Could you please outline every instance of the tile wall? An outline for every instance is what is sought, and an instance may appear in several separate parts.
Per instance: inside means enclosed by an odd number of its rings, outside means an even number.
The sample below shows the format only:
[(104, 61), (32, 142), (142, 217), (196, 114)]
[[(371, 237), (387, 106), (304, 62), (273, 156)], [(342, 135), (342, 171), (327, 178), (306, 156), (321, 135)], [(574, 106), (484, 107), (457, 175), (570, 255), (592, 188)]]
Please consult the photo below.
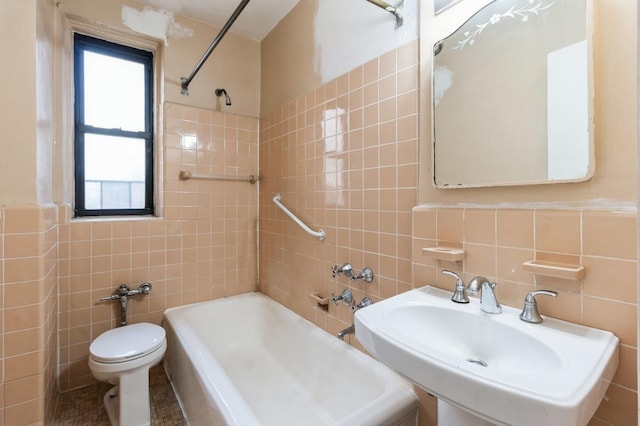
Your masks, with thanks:
[[(637, 408), (636, 340), (637, 308), (636, 271), (637, 264), (635, 212), (564, 209), (513, 209), (416, 208), (418, 137), (418, 88), (417, 43), (410, 43), (363, 65), (288, 103), (261, 120), (260, 141), (261, 186), (260, 191), (260, 290), (333, 334), (352, 323), (352, 314), (344, 304), (323, 309), (307, 296), (314, 291), (326, 296), (350, 286), (357, 302), (367, 295), (375, 301), (430, 283), (450, 289), (451, 285), (439, 272), (444, 266), (462, 272), (466, 280), (478, 274), (497, 280), (501, 303), (519, 308), (527, 292), (535, 288), (551, 288), (560, 292), (558, 299), (538, 300), (543, 314), (612, 331), (621, 338), (620, 369), (591, 425), (636, 425)], [(588, 273), (582, 282), (568, 282), (522, 272), (522, 261), (545, 258), (585, 264)], [(467, 255), (463, 263), (439, 264), (422, 256), (420, 248), (442, 243), (463, 247)], [(343, 275), (332, 279), (330, 266), (349, 261), (355, 269), (371, 267), (376, 275), (373, 284), (350, 283)], [(323, 229), (327, 235), (323, 242), (305, 233), (272, 204), (274, 194), (281, 193), (283, 203), (313, 229)], [(417, 388), (420, 399), (420, 425), (436, 425), (436, 400)], [(349, 343), (359, 346), (353, 335)]]
[(56, 386), (57, 316), (57, 232), (57, 207), (53, 205), (16, 205), (0, 208), (0, 274), (3, 291), (0, 304), (3, 314), (0, 319), (2, 334), (0, 356), (0, 396), (0, 424), (22, 424), (43, 423), (52, 420), (57, 396)]
[[(498, 299), (503, 304), (520, 308), (526, 295), (534, 289), (550, 289), (560, 292), (557, 298), (537, 297), (541, 314), (610, 331), (620, 338), (620, 366), (607, 394), (607, 399), (602, 403), (590, 425), (612, 424), (619, 426), (637, 424), (637, 283), (636, 212), (566, 209), (495, 209), (418, 207), (414, 210), (413, 239), (414, 279), (416, 287), (431, 284), (449, 290), (456, 284), (440, 273), (442, 269), (450, 269), (462, 274), (466, 283), (477, 274), (498, 282), (497, 291)], [(580, 282), (536, 275), (522, 271), (522, 263), (534, 259), (552, 260), (573, 265), (585, 265), (586, 275)], [(421, 249), (437, 245), (453, 246), (465, 249), (465, 260), (460, 262), (437, 261), (421, 255)]]
[[(418, 160), (418, 42), (414, 41), (383, 55), (318, 88), (286, 104), (260, 121), (260, 165), (262, 179), (260, 190), (260, 290), (332, 334), (350, 325), (353, 319), (351, 311), (346, 305), (329, 305), (327, 312), (308, 297), (313, 291), (325, 297), (351, 286), (356, 302), (367, 296), (376, 301), (410, 289), (412, 285), (412, 208), (416, 205)], [(331, 266), (349, 261), (357, 271), (369, 266), (374, 272), (375, 278), (372, 284), (352, 283), (343, 275), (332, 279)], [(272, 199), (279, 192), (283, 203), (314, 230), (323, 229), (327, 238), (322, 242), (307, 234), (274, 205)], [(422, 393), (422, 424), (432, 418), (425, 408), (434, 402)], [(352, 336), (346, 339), (357, 345)]]
[(69, 220), (71, 213), (68, 205), (62, 208), (59, 230), (60, 344), (60, 386), (63, 391), (87, 385), (92, 380), (87, 364), (89, 343), (101, 333), (116, 326), (120, 319), (119, 303), (99, 302), (99, 298), (110, 295), (122, 282), (134, 287), (147, 280), (153, 285), (151, 295), (129, 299), (128, 318), (131, 323), (146, 321), (159, 323), (166, 308), (255, 290), (257, 271), (257, 186), (247, 183), (194, 180), (182, 181), (177, 178), (181, 169), (200, 174), (240, 176), (257, 175), (258, 119), (174, 104), (165, 104), (162, 156), (159, 160), (161, 173), (161, 205), (158, 218), (130, 220)]

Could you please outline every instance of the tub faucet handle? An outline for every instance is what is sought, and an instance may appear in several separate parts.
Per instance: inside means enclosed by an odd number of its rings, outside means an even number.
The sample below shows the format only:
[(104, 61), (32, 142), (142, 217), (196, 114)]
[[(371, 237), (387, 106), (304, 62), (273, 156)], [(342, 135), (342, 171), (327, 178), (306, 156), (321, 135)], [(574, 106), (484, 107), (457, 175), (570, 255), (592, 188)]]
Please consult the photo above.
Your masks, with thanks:
[(331, 299), (337, 307), (339, 301), (341, 300), (348, 304), (352, 303), (353, 297), (351, 292), (349, 289), (345, 289), (340, 295), (336, 295), (332, 293), (332, 297)]
[(351, 308), (354, 313), (359, 310), (372, 304), (373, 304), (372, 300), (368, 297), (364, 297), (360, 303), (351, 305)]

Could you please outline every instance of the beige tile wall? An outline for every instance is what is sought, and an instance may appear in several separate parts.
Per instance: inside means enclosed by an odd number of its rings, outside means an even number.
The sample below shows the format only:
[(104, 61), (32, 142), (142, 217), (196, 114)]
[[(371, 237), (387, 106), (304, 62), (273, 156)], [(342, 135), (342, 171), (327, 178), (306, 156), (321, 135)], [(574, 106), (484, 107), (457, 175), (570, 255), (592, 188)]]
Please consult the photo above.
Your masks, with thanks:
[(87, 364), (89, 343), (101, 333), (117, 325), (120, 319), (119, 304), (112, 302), (97, 302), (101, 297), (110, 295), (121, 283), (136, 287), (140, 282), (149, 281), (153, 287), (149, 296), (131, 298), (128, 310), (129, 319), (132, 323), (144, 321), (159, 323), (166, 308), (255, 290), (257, 270), (257, 186), (247, 183), (191, 180), (182, 182), (178, 177), (180, 169), (202, 174), (241, 176), (257, 173), (258, 119), (174, 104), (165, 104), (162, 164), (161, 218), (125, 220), (70, 220), (69, 205), (62, 209), (59, 231), (60, 307), (60, 387), (64, 391), (88, 384), (92, 380)]
[(2, 246), (0, 250), (0, 272), (3, 294), (0, 305), (3, 312), (1, 321), (2, 339), (0, 357), (3, 372), (0, 376), (0, 424), (19, 424), (46, 423), (52, 421), (57, 395), (56, 389), (57, 315), (57, 207), (52, 205), (47, 206), (29, 205), (19, 205), (0, 208), (0, 231)]
[[(501, 303), (519, 308), (527, 292), (535, 288), (551, 288), (561, 292), (559, 299), (538, 300), (543, 314), (613, 331), (621, 338), (621, 365), (614, 381), (592, 424), (635, 425), (637, 409), (636, 338), (636, 212), (581, 210), (416, 208), (417, 162), (417, 44), (411, 43), (362, 66), (286, 104), (261, 121), (260, 154), (262, 182), (260, 190), (260, 290), (333, 334), (352, 323), (352, 314), (344, 304), (321, 309), (307, 296), (314, 291), (326, 296), (350, 286), (358, 302), (366, 295), (376, 301), (429, 283), (448, 288), (452, 285), (438, 273), (444, 266), (462, 272), (466, 280), (479, 274), (497, 280)], [(535, 257), (583, 263), (588, 273), (581, 283), (538, 277), (522, 271), (521, 263)], [(462, 263), (438, 264), (422, 256), (420, 248), (438, 243), (464, 247), (467, 259)], [(373, 284), (349, 283), (345, 276), (331, 278), (330, 266), (349, 261), (357, 270), (369, 265), (376, 275)], [(283, 203), (313, 229), (323, 228), (327, 235), (324, 242), (307, 235), (272, 204), (274, 194), (281, 193)], [(436, 400), (417, 388), (420, 401), (420, 425), (436, 425)], [(360, 346), (352, 336), (349, 343)]]
[[(559, 292), (557, 299), (538, 297), (539, 308), (542, 314), (569, 321), (611, 331), (620, 338), (620, 366), (607, 395), (608, 399), (601, 404), (591, 424), (637, 425), (637, 285), (636, 213), (632, 212), (579, 210), (441, 208), (417, 207), (414, 211), (413, 263), (415, 287), (432, 284), (451, 291), (455, 283), (440, 273), (443, 268), (460, 272), (466, 282), (478, 274), (497, 282), (497, 295), (502, 304), (520, 308), (527, 293), (535, 289), (551, 289)], [(536, 275), (522, 271), (522, 263), (534, 259), (544, 259), (586, 266), (586, 275), (582, 281), (572, 281)], [(436, 245), (451, 245), (464, 248), (466, 257), (460, 262), (438, 261), (422, 256), (420, 249)]]
[[(353, 323), (352, 313), (345, 304), (329, 305), (328, 312), (318, 307), (307, 295), (318, 291), (324, 297), (350, 286), (357, 301), (367, 296), (376, 301), (411, 288), (412, 208), (416, 205), (418, 148), (418, 42), (412, 42), (371, 61), (286, 104), (261, 120), (260, 145), (260, 166), (263, 179), (260, 189), (260, 290), (324, 329), (334, 334)], [(355, 269), (372, 268), (376, 277), (372, 284), (352, 283), (343, 275), (332, 279), (331, 266), (349, 261)], [(281, 194), (283, 203), (313, 229), (324, 229), (327, 239), (321, 241), (305, 233), (275, 206), (271, 199), (277, 193)], [(433, 418), (428, 410), (435, 402), (421, 391), (421, 423)], [(352, 336), (347, 338), (352, 344), (359, 345)]]

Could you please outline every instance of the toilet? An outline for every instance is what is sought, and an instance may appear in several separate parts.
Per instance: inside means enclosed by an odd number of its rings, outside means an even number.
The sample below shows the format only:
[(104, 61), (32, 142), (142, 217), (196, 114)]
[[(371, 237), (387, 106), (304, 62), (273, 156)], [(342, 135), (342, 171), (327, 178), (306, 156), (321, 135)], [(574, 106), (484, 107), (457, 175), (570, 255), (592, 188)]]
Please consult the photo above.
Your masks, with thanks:
[(148, 323), (138, 323), (106, 331), (93, 341), (90, 346), (89, 366), (93, 376), (98, 380), (116, 385), (104, 395), (104, 406), (112, 426), (139, 426), (150, 425), (149, 378), (149, 369), (161, 361), (166, 351), (167, 346), (165, 330), (160, 326)]

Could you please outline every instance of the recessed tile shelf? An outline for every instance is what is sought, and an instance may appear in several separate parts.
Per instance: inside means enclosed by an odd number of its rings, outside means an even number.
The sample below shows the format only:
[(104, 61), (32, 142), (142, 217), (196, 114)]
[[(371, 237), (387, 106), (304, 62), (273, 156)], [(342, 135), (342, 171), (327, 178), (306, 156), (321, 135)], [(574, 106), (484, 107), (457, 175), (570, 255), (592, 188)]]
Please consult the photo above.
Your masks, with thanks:
[(463, 249), (443, 246), (437, 246), (433, 247), (422, 248), (422, 255), (431, 258), (438, 260), (449, 261), (460, 261), (464, 259), (465, 253)]
[(584, 277), (586, 270), (583, 265), (572, 265), (539, 260), (532, 260), (523, 263), (523, 271), (530, 272), (537, 274), (556, 277), (556, 278), (567, 279), (576, 281), (581, 279)]
[(324, 297), (320, 296), (318, 292), (314, 292), (309, 294), (309, 298), (310, 298), (316, 302), (319, 306), (325, 306), (329, 304), (330, 298), (331, 297)]

